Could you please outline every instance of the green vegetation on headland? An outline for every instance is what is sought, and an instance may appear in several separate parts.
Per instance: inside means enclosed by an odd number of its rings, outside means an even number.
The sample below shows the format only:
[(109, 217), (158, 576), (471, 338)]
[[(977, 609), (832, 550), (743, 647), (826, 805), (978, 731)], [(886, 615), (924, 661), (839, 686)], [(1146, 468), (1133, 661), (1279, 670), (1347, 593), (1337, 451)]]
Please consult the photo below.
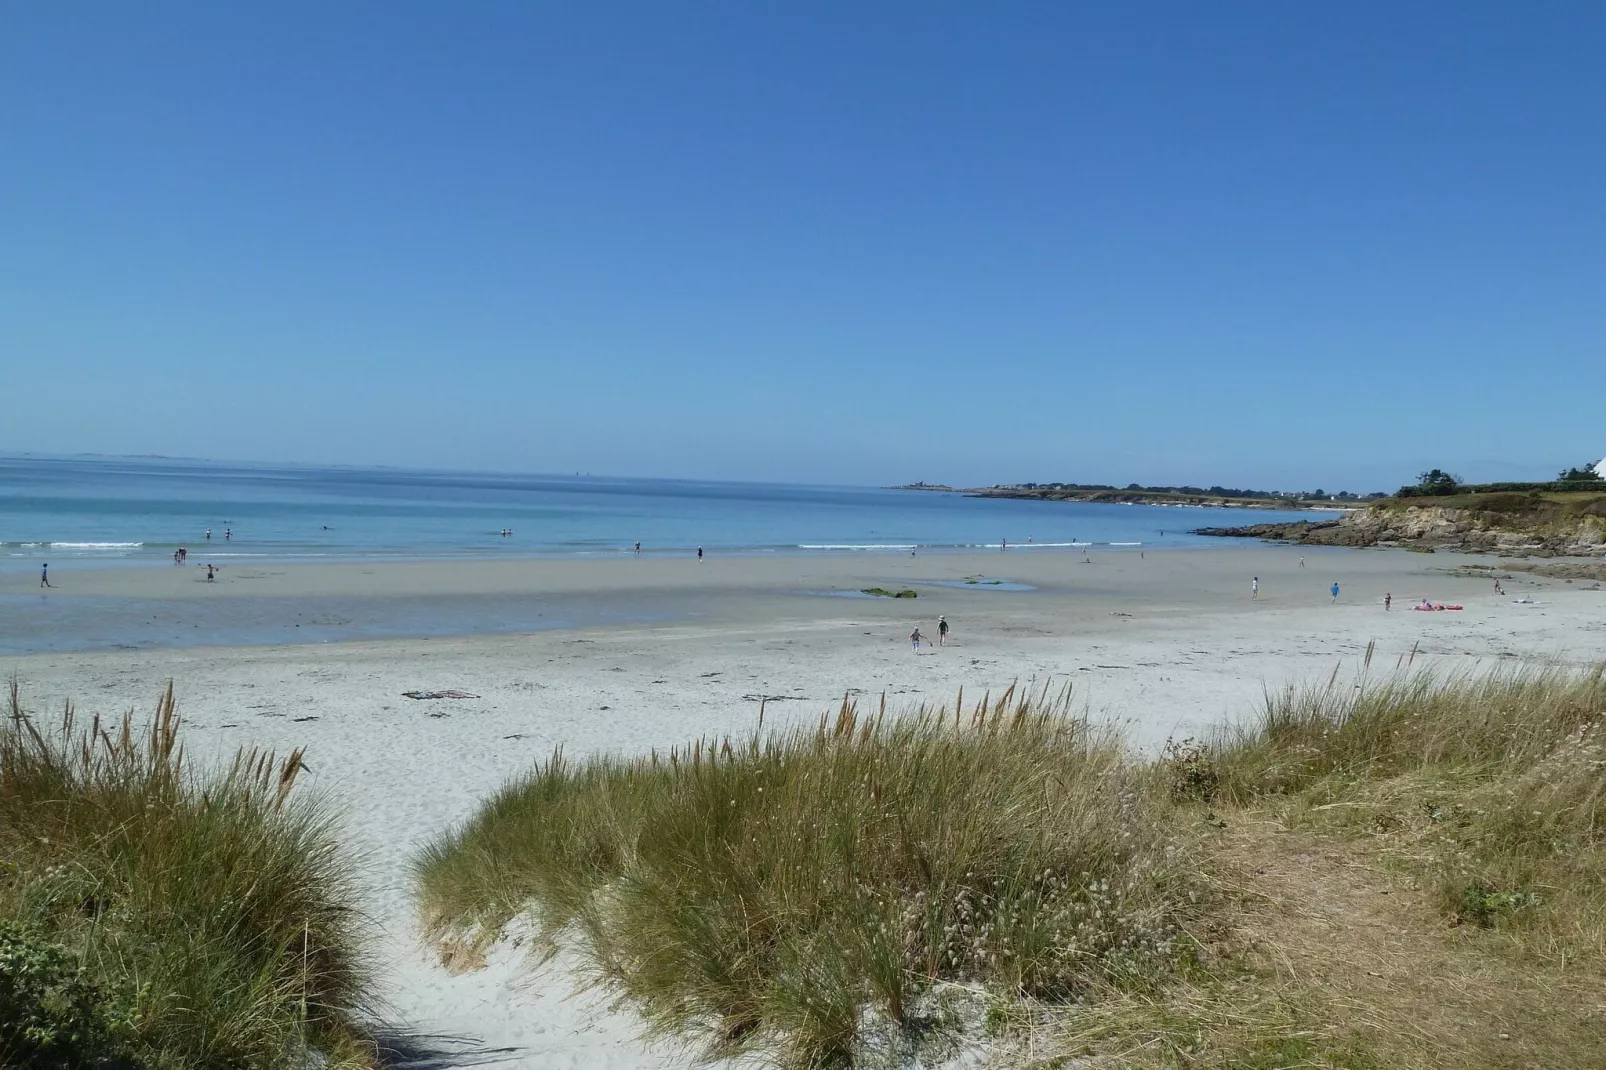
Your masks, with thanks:
[(1606, 482), (1588, 465), (1561, 470), (1556, 480), (1547, 482), (1513, 482), (1478, 484), (1467, 484), (1452, 474), (1439, 469), (1424, 471), (1416, 484), (1400, 487), (1395, 498), (1448, 497), (1505, 493), (1527, 494), (1551, 492), (1606, 492)]
[(417, 858), (418, 896), (432, 935), (482, 949), (521, 917), (589, 961), (593, 980), (638, 1007), (658, 1031), (701, 1041), (710, 1054), (754, 1053), (785, 1067), (824, 1067), (938, 1057), (979, 1041), (1045, 1065), (1148, 1067), (1606, 1066), (1606, 723), (1606, 673), (1540, 669), (1441, 679), (1422, 674), (1339, 682), (1272, 695), (1254, 723), (1139, 761), (1110, 735), (1068, 715), (1068, 697), (1018, 697), (920, 710), (905, 718), (863, 715), (850, 701), (812, 729), (695, 743), (659, 756), (552, 760), (509, 786)]
[(295, 789), (302, 758), (241, 751), (228, 769), (208, 776), (185, 764), (170, 687), (147, 732), (135, 731), (132, 722), (79, 724), (69, 706), (53, 728), (24, 711), (15, 683), (0, 734), (0, 1066), (64, 1070), (95, 1067), (155, 1070), (354, 1068), (373, 1066), (372, 1049), (356, 1023), (367, 992), (350, 864), (334, 837), (327, 809)]

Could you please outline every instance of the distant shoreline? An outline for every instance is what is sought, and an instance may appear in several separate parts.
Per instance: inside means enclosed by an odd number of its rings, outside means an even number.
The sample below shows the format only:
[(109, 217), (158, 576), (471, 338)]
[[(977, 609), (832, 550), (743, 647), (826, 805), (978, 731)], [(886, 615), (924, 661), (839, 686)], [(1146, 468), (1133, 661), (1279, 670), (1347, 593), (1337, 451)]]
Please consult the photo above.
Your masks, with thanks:
[(1290, 511), (1321, 510), (1341, 511), (1360, 506), (1360, 502), (1321, 501), (1317, 502), (1301, 499), (1246, 498), (1229, 496), (1145, 490), (1054, 488), (1050, 487), (987, 487), (965, 488), (916, 482), (888, 489), (947, 492), (974, 498), (1002, 498), (1028, 500), (1232, 508)]

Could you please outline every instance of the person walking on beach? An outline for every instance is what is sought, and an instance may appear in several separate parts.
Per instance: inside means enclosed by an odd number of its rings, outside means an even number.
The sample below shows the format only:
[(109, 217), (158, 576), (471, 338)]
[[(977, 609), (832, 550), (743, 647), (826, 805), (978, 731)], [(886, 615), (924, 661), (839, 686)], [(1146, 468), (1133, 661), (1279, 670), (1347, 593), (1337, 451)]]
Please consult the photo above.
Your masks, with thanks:
[(1001, 538), (1001, 551), (1007, 551), (1007, 538)]
[(1306, 567), (1306, 563), (1305, 559), (1302, 555), (1299, 560), (1299, 567), (1302, 569)]
[(1390, 610), (1392, 598), (1391, 592), (1386, 592), (1384, 601), (1385, 609), (1386, 611)]
[(1252, 579), (1252, 600), (1258, 600), (1258, 593), (1259, 585), (1258, 576)]
[(51, 588), (52, 586), (48, 579), (48, 563), (44, 563), (42, 566), (40, 586), (44, 588)]
[(634, 543), (634, 554), (639, 556), (641, 552), (641, 543), (639, 540)]
[(939, 646), (945, 646), (950, 627), (944, 616), (939, 616), (938, 628), (939, 642)]
[(1333, 603), (1336, 603), (1338, 596), (1339, 598), (1340, 588), (1339, 584), (1335, 580), (1330, 589)]
[(206, 570), (206, 582), (215, 582), (215, 574), (217, 570), (215, 565), (209, 563), (203, 566)]
[(910, 634), (910, 639), (913, 653), (918, 655), (922, 638), (922, 634), (917, 626)]
[(704, 550), (700, 545), (697, 549), (697, 559), (701, 562), (704, 558)]

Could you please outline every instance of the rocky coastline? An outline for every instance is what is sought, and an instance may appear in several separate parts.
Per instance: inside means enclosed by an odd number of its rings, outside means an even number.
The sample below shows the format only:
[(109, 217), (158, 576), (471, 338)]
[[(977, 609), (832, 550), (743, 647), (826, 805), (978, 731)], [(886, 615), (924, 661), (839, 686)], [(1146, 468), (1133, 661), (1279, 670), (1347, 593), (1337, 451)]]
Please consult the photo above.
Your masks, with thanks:
[(1592, 503), (1564, 503), (1527, 499), (1514, 503), (1469, 503), (1467, 508), (1438, 505), (1405, 505), (1396, 501), (1348, 513), (1338, 519), (1195, 529), (1195, 535), (1262, 539), (1296, 544), (1359, 547), (1401, 547), (1422, 552), (1444, 551), (1545, 557), (1606, 555), (1606, 496)]

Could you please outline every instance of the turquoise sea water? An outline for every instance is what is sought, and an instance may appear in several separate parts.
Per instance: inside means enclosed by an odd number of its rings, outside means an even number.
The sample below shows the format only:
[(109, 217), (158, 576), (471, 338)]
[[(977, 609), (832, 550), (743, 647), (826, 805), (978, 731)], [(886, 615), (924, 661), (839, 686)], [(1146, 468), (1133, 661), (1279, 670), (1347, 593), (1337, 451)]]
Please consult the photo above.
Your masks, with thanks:
[[(48, 560), (56, 589), (0, 595), (0, 654), (93, 649), (264, 645), (417, 636), (513, 633), (696, 618), (708, 608), (692, 595), (624, 589), (605, 593), (275, 598), (233, 590), (228, 598), (138, 598), (77, 595), (74, 574), (93, 568), (165, 568), (172, 577), (173, 549), (187, 546), (191, 565), (217, 563), (226, 582), (257, 564), (370, 560), (625, 556), (639, 538), (645, 555), (691, 555), (700, 545), (711, 555), (806, 554), (936, 554), (1011, 544), (999, 567), (1025, 553), (1075, 553), (1085, 544), (1101, 549), (1159, 549), (1210, 544), (1186, 529), (1283, 516), (1261, 512), (980, 499), (923, 491), (116, 459), (0, 457), (0, 572), (34, 571)], [(974, 584), (931, 581), (984, 599), (996, 591), (1031, 592), (1005, 575)], [(860, 593), (798, 590), (798, 597)], [(181, 575), (201, 583), (194, 567)]]
[(0, 569), (31, 568), (46, 560), (76, 567), (95, 563), (131, 565), (169, 561), (176, 547), (221, 563), (372, 558), (443, 558), (619, 555), (640, 541), (646, 554), (731, 553), (878, 553), (938, 552), (1009, 545), (1038, 552), (1075, 549), (1072, 544), (1149, 549), (1208, 545), (1212, 540), (1187, 534), (1190, 528), (1310, 516), (1275, 512), (969, 498), (952, 493), (857, 488), (128, 459), (0, 457)]

